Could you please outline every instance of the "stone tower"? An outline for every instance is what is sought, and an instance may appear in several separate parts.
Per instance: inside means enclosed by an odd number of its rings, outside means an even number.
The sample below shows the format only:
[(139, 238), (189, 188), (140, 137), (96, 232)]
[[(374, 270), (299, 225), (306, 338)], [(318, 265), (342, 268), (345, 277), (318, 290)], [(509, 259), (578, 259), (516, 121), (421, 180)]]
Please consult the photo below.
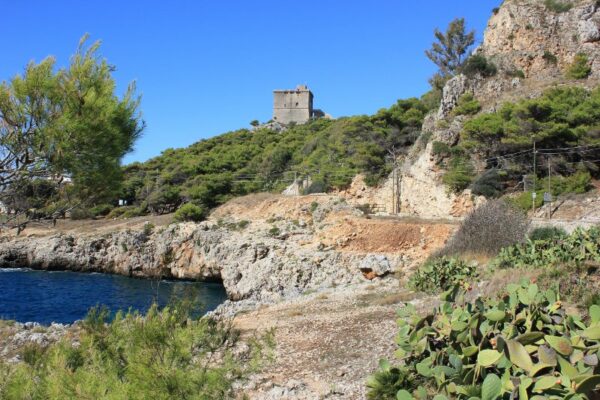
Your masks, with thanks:
[(274, 96), (273, 120), (282, 124), (288, 124), (292, 122), (299, 123), (307, 123), (313, 114), (313, 95), (306, 85), (298, 85), (296, 89), (288, 90), (274, 90), (273, 94)]

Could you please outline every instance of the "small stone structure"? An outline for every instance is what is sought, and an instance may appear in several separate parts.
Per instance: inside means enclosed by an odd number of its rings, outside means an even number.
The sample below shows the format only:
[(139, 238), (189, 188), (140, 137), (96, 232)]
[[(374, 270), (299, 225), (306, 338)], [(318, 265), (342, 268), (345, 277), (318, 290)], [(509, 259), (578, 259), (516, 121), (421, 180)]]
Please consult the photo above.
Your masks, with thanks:
[(274, 90), (273, 120), (279, 123), (286, 125), (292, 122), (299, 123), (307, 123), (313, 115), (313, 95), (306, 85), (298, 85), (296, 89), (288, 90)]

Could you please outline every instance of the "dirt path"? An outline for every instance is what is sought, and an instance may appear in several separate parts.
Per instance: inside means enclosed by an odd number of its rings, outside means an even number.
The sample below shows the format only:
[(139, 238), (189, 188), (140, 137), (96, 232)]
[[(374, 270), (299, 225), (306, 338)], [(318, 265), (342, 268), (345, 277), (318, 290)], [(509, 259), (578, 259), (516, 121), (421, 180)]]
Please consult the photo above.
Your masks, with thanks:
[(240, 315), (235, 318), (235, 325), (246, 334), (274, 329), (276, 345), (276, 355), (274, 363), (266, 367), (265, 372), (255, 379), (250, 387), (249, 396), (254, 399), (363, 399), (365, 395), (365, 379), (376, 370), (379, 358), (393, 358), (396, 329), (395, 314), (400, 302), (413, 298), (414, 294), (400, 288), (397, 280), (391, 279), (385, 282), (379, 281), (374, 284), (366, 284), (355, 287), (334, 289), (312, 294)]

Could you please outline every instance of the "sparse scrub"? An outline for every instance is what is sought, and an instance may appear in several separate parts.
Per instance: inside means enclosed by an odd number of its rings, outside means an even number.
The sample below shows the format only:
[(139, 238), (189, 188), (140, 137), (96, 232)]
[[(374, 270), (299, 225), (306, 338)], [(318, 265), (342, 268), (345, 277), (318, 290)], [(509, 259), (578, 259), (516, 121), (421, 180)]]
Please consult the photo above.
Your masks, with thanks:
[(469, 57), (462, 68), (462, 72), (467, 76), (472, 78), (478, 74), (484, 78), (489, 77), (496, 75), (497, 71), (497, 67), (483, 55), (477, 54)]
[(144, 224), (143, 229), (143, 234), (148, 237), (148, 236), (152, 235), (153, 231), (154, 231), (155, 225), (151, 223), (148, 222)]
[(75, 220), (77, 220), (90, 219), (94, 217), (93, 213), (88, 209), (82, 208), (74, 208), (70, 213), (70, 219)]
[(578, 80), (585, 79), (591, 74), (592, 70), (589, 59), (587, 55), (583, 53), (578, 53), (575, 57), (573, 62), (568, 68), (566, 73), (569, 78)]
[(81, 325), (82, 329), (77, 347), (73, 345), (70, 339), (66, 339), (45, 349), (27, 347), (23, 353), (25, 362), (14, 365), (0, 364), (0, 398), (8, 400), (33, 399), (61, 400), (66, 399), (216, 399), (233, 398), (232, 381), (242, 378), (255, 371), (265, 358), (272, 345), (271, 336), (249, 342), (250, 351), (243, 356), (238, 356), (232, 351), (238, 339), (238, 334), (228, 324), (211, 319), (194, 317), (195, 308), (190, 302), (183, 302), (160, 309), (154, 304), (144, 316), (135, 312), (117, 313), (111, 321), (109, 312), (105, 309), (92, 309)]
[(475, 266), (457, 258), (442, 257), (429, 260), (416, 271), (414, 272), (409, 281), (409, 286), (415, 290), (430, 293), (434, 293), (447, 290), (453, 286), (464, 282), (465, 283), (478, 276), (477, 270)]
[(268, 232), (269, 236), (273, 237), (277, 237), (280, 236), (281, 232), (280, 228), (276, 227), (278, 226), (274, 226), (270, 228)]
[(526, 213), (532, 210), (534, 201), (535, 201), (535, 208), (537, 209), (543, 205), (543, 191), (536, 191), (536, 198), (534, 199), (531, 191), (525, 191), (527, 192), (522, 192), (515, 196), (507, 197), (506, 200), (507, 202), (520, 210)]
[(501, 195), (504, 189), (503, 179), (506, 175), (505, 171), (500, 171), (496, 169), (491, 169), (478, 176), (471, 186), (471, 190), (474, 195), (483, 196), (487, 198), (495, 198)]
[(192, 203), (186, 203), (176, 211), (174, 216), (174, 220), (179, 222), (188, 221), (198, 222), (203, 220), (206, 216), (206, 210), (202, 207)]
[(573, 6), (573, 5), (570, 1), (566, 0), (544, 0), (544, 4), (546, 8), (550, 11), (557, 13), (562, 13), (570, 11)]
[(455, 155), (450, 159), (447, 171), (442, 178), (443, 183), (447, 186), (450, 191), (457, 193), (467, 188), (472, 182), (474, 171), (473, 167), (468, 157), (461, 155)]
[(496, 255), (501, 249), (521, 242), (525, 239), (529, 224), (525, 215), (520, 211), (512, 207), (502, 200), (491, 200), (476, 209), (465, 218), (456, 232), (438, 255), (458, 255), (468, 253), (473, 254)]
[(507, 77), (524, 79), (525, 78), (525, 74), (522, 70), (512, 69), (514, 70), (509, 70), (505, 72), (505, 73)]
[(562, 239), (569, 235), (567, 233), (564, 229), (557, 227), (539, 227), (541, 228), (536, 228), (529, 233), (528, 238), (532, 241), (547, 241), (551, 240)]
[(103, 217), (109, 214), (114, 208), (114, 206), (110, 204), (101, 204), (95, 206), (90, 209), (91, 214), (95, 217)]
[(558, 58), (554, 54), (547, 50), (546, 50), (543, 55), (542, 58), (548, 63), (556, 65), (558, 62)]
[(477, 113), (481, 110), (481, 106), (478, 100), (474, 97), (472, 93), (466, 93), (459, 98), (456, 106), (453, 111), (453, 115), (473, 115)]

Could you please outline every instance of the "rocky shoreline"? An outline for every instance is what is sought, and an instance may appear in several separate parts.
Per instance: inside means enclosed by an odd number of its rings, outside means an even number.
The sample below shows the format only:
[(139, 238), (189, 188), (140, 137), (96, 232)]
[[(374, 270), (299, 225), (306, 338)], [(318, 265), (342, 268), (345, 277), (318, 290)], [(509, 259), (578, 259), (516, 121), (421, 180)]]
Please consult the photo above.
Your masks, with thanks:
[(403, 253), (387, 254), (365, 251), (347, 251), (343, 245), (353, 238), (345, 238), (332, 244), (322, 237), (321, 231), (333, 222), (324, 220), (331, 213), (358, 218), (358, 213), (353, 207), (327, 199), (314, 210), (305, 210), (311, 219), (297, 221), (283, 218), (276, 220), (246, 222), (247, 226), (240, 228), (240, 220), (228, 219), (211, 220), (200, 223), (180, 223), (158, 228), (144, 228), (140, 230), (125, 230), (93, 235), (80, 235), (62, 232), (47, 236), (4, 239), (0, 246), (0, 268), (26, 267), (41, 270), (63, 270), (117, 274), (139, 278), (162, 279), (181, 279), (222, 282), (230, 300), (276, 301), (301, 294), (305, 291), (358, 283), (393, 274), (411, 264), (411, 258)]

